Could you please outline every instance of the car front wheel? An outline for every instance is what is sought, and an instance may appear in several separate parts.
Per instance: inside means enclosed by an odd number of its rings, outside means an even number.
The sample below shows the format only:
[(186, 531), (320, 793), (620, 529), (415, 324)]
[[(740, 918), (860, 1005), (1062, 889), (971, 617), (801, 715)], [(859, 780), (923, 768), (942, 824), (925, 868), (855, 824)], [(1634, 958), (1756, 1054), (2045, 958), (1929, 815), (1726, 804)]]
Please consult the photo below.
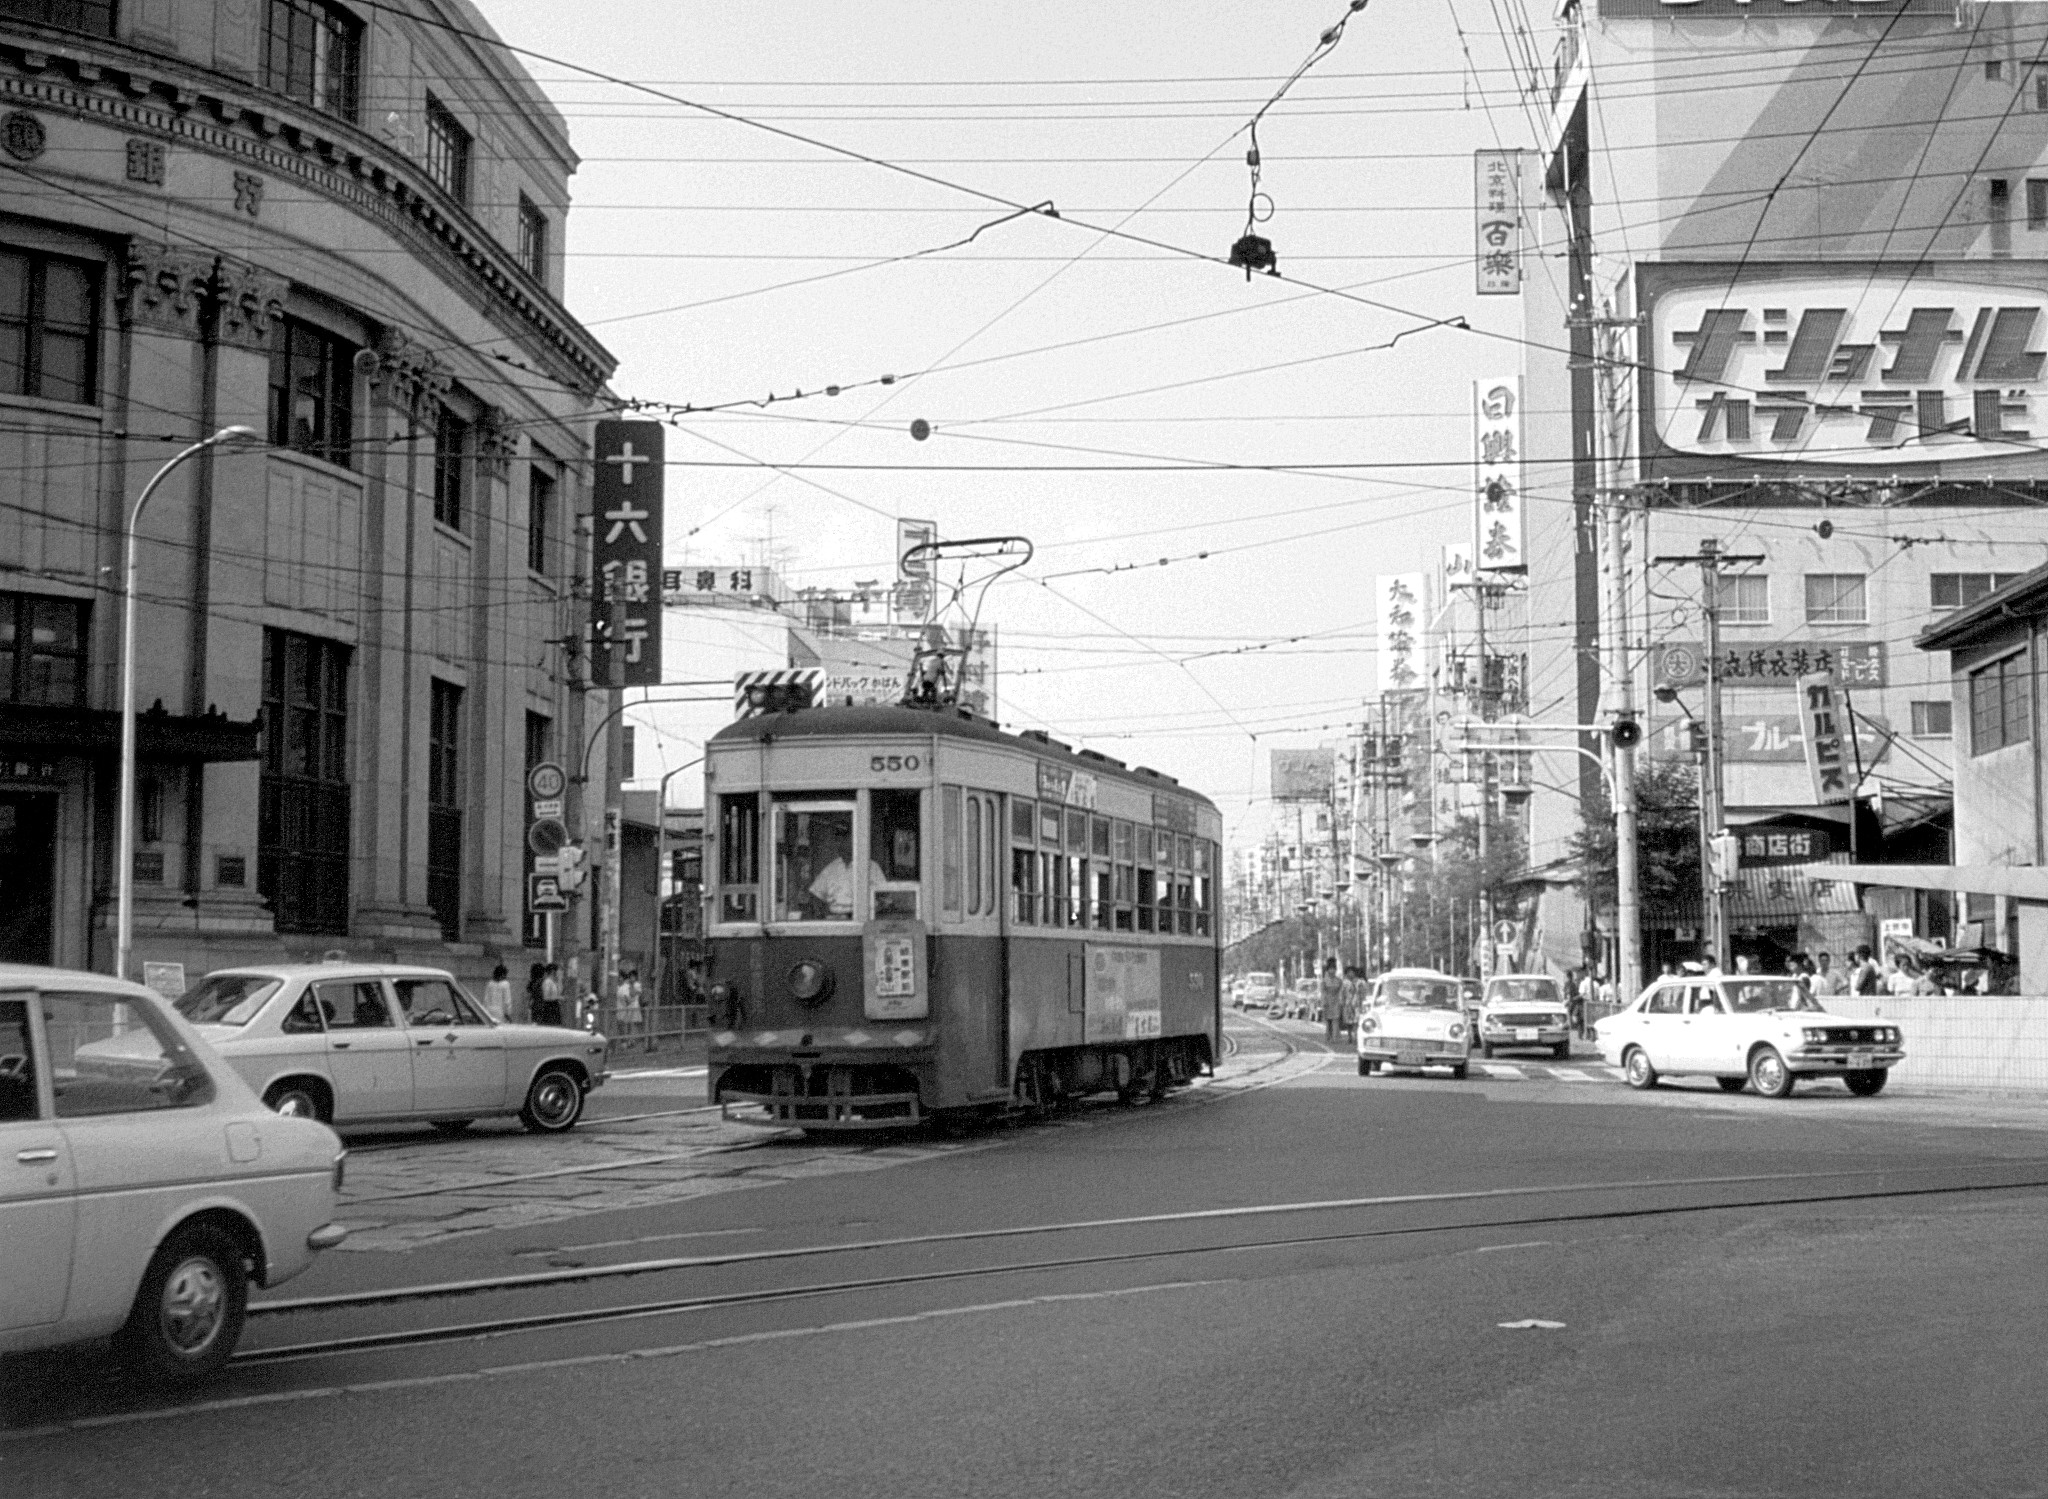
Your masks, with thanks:
[(138, 1373), (155, 1380), (183, 1383), (202, 1379), (223, 1367), (238, 1342), (246, 1310), (248, 1278), (240, 1245), (223, 1229), (203, 1223), (179, 1230), (163, 1243), (151, 1261), (119, 1340), (124, 1354)]
[(1793, 1092), (1796, 1079), (1781, 1055), (1774, 1047), (1760, 1047), (1750, 1060), (1749, 1081), (1761, 1096), (1776, 1099), (1786, 1098)]
[(1850, 1092), (1857, 1097), (1871, 1097), (1882, 1091), (1888, 1079), (1889, 1073), (1887, 1069), (1877, 1068), (1864, 1070), (1851, 1071), (1844, 1074), (1844, 1080)]
[(1658, 1074), (1645, 1051), (1639, 1047), (1631, 1047), (1625, 1055), (1622, 1063), (1625, 1079), (1631, 1087), (1641, 1090), (1653, 1089), (1659, 1081)]
[(567, 1131), (577, 1123), (583, 1109), (585, 1095), (576, 1078), (567, 1069), (552, 1067), (542, 1071), (533, 1081), (519, 1116), (522, 1123), (530, 1132), (555, 1133)]

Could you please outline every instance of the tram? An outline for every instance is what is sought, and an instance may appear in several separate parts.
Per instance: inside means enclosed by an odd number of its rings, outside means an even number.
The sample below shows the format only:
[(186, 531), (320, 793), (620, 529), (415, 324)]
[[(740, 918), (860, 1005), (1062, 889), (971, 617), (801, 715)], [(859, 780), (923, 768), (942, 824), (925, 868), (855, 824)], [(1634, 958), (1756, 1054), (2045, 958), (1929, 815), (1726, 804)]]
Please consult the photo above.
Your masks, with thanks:
[(706, 752), (709, 1099), (733, 1119), (823, 1131), (900, 1127), (932, 1117), (1043, 1108), (1094, 1093), (1155, 1097), (1213, 1067), (1220, 1050), (1219, 812), (1168, 776), (1031, 732), (1012, 734), (957, 706), (795, 706), (741, 718), (712, 737)]

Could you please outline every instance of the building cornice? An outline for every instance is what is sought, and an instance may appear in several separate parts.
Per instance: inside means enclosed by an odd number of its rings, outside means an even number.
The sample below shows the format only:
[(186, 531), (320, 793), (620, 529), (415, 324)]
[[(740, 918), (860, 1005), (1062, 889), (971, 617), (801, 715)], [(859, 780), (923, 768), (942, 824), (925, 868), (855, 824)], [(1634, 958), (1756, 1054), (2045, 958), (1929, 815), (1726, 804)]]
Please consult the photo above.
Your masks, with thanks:
[(415, 165), (356, 126), (186, 64), (113, 41), (42, 32), (10, 22), (0, 37), (0, 107), (40, 109), (147, 135), (256, 166), (354, 209), (414, 246), (492, 320), (511, 323), (554, 368), (546, 372), (582, 394), (595, 394), (616, 367), (616, 360), (500, 245)]

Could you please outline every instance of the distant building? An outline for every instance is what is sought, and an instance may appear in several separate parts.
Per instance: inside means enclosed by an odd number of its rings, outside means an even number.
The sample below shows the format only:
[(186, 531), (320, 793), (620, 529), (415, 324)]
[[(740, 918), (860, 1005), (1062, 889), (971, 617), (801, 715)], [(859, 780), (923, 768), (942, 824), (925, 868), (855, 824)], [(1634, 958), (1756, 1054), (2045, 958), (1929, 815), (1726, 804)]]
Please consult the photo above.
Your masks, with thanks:
[(323, 0), (157, 4), (7, 0), (0, 4), (0, 606), (0, 959), (110, 966), (123, 524), (144, 483), (181, 447), (231, 424), (260, 434), (254, 451), (215, 450), (177, 469), (142, 512), (136, 678), (141, 707), (135, 938), (137, 960), (182, 962), (191, 974), (232, 960), (342, 950), (448, 961), (474, 974), (538, 936), (525, 911), (525, 769), (583, 749), (567, 726), (586, 427), (614, 361), (560, 304), (562, 248), (574, 159), (563, 121), (464, 0), (356, 8)]

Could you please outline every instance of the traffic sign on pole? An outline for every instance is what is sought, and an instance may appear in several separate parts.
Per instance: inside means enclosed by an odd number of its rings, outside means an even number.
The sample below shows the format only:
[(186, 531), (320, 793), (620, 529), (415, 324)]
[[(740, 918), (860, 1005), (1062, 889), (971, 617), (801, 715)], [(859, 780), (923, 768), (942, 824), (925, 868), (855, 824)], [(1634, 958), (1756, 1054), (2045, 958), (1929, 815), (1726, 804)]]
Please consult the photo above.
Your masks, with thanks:
[(566, 788), (567, 780), (563, 768), (555, 762), (541, 762), (530, 771), (527, 780), (529, 794), (537, 801), (546, 801), (560, 798)]
[(529, 909), (537, 913), (564, 912), (568, 909), (568, 902), (559, 889), (557, 877), (552, 874), (534, 874), (529, 877)]

